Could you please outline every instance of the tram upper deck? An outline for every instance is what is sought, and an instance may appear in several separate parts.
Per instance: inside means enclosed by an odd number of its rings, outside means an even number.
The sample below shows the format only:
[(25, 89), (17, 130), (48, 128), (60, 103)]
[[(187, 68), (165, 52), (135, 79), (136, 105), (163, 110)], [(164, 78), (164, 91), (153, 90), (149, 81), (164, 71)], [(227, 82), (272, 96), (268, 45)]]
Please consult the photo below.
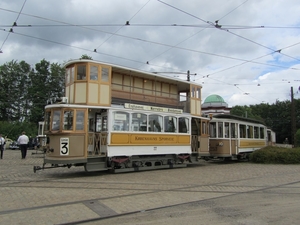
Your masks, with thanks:
[(130, 103), (171, 108), (177, 108), (193, 115), (201, 116), (201, 90), (202, 86), (193, 82), (187, 81), (172, 77), (164, 76), (158, 74), (141, 71), (111, 64), (98, 62), (93, 60), (72, 60), (66, 63), (66, 74), (65, 95), (69, 104), (84, 104), (100, 106), (122, 105), (129, 102)]

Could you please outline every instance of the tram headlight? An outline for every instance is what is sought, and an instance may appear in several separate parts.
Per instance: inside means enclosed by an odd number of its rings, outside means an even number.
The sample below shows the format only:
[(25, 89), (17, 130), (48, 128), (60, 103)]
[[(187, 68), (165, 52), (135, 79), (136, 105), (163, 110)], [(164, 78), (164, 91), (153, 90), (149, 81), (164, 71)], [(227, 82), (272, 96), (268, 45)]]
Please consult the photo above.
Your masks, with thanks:
[(218, 145), (219, 146), (223, 146), (223, 142), (219, 142)]

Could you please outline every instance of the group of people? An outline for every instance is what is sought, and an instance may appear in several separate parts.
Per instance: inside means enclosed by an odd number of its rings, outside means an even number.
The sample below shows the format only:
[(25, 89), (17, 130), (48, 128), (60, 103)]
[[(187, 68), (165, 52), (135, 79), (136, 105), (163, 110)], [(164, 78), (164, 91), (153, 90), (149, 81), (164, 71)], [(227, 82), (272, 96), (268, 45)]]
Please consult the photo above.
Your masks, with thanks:
[[(29, 141), (29, 139), (25, 132), (22, 132), (22, 133), (19, 137), (17, 141), (20, 147), (21, 153), (21, 158), (24, 159), (26, 158), (27, 153), (27, 149)], [(1, 159), (3, 159), (3, 155), (4, 147), (6, 143), (5, 144), (5, 140), (2, 136), (2, 134), (0, 134), (0, 145), (1, 155)]]

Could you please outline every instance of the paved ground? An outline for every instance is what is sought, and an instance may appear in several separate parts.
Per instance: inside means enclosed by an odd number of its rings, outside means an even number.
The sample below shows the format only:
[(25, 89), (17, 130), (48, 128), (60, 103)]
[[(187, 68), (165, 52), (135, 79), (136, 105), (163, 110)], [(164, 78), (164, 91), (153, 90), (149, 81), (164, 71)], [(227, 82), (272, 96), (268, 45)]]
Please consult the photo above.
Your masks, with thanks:
[(32, 155), (33, 151), (29, 151), (27, 159), (22, 160), (20, 151), (6, 150), (4, 154), (4, 159), (0, 160), (0, 224), (158, 224), (229, 224), (244, 225), (285, 224), (299, 224), (300, 216), (298, 212), (300, 207), (300, 165), (259, 165), (246, 162), (236, 163), (205, 162), (185, 168), (117, 174), (110, 174), (105, 172), (85, 173), (82, 168), (60, 168), (41, 171), (33, 174), (33, 165), (42, 165), (42, 155)]

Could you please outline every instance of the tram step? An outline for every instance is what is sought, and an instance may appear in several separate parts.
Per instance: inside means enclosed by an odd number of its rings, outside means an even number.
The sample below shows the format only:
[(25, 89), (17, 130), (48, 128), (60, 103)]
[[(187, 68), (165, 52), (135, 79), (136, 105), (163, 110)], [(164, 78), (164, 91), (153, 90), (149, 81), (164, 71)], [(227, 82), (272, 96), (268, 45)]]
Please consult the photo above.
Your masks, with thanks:
[(106, 162), (93, 162), (91, 163), (86, 163), (85, 166), (85, 171), (87, 172), (100, 171), (104, 171), (109, 169), (106, 166)]

